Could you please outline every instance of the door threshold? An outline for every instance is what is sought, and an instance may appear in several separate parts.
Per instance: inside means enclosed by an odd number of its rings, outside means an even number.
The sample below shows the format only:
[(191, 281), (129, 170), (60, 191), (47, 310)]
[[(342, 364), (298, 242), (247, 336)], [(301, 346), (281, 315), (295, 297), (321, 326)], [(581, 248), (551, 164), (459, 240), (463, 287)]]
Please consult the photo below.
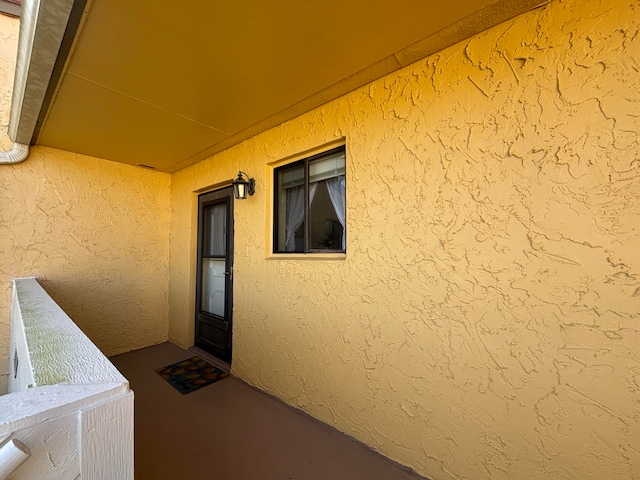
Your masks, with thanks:
[(193, 353), (198, 355), (209, 363), (218, 368), (226, 373), (230, 373), (231, 367), (230, 363), (228, 363), (216, 357), (202, 349), (196, 346), (192, 346), (187, 350)]

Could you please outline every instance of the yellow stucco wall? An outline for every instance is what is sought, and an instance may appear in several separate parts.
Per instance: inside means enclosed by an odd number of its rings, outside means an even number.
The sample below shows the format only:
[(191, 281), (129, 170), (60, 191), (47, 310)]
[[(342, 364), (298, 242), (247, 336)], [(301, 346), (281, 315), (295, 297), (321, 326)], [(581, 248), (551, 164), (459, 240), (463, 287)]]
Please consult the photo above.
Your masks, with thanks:
[[(240, 168), (257, 178), (257, 195), (235, 205), (235, 279), (234, 374), (372, 446), (380, 452), (434, 479), (631, 479), (640, 477), (640, 234), (640, 148), (638, 144), (640, 109), (640, 4), (624, 0), (553, 0), (551, 4), (446, 50), (171, 176), (37, 147), (25, 164), (0, 167), (0, 380), (0, 392), (7, 362), (10, 278), (36, 274), (50, 294), (108, 355), (156, 343), (166, 339), (168, 314), (170, 338), (184, 347), (192, 345), (196, 194), (232, 179)], [(347, 146), (347, 256), (338, 260), (268, 258), (272, 163), (343, 139)], [(11, 19), (0, 15), (0, 129), (6, 131), (13, 65)], [(12, 142), (0, 133), (0, 148), (9, 149)]]
[(9, 122), (11, 103), (11, 95), (14, 76), (18, 36), (19, 20), (15, 18), (0, 13), (0, 143), (0, 147), (4, 150), (13, 145), (6, 134)]
[[(35, 275), (47, 291), (105, 354), (111, 355), (166, 341), (168, 328), (168, 291), (170, 175), (47, 148), (35, 147), (26, 162), (12, 166), (0, 165), (0, 308), (0, 392), (5, 391), (9, 348), (11, 278)], [(17, 37), (18, 20), (0, 14), (0, 149), (10, 150), (13, 144), (6, 134), (8, 123)]]
[[(545, 6), (419, 62), (178, 173), (172, 177), (170, 338), (186, 347), (193, 343), (194, 192), (231, 178), (242, 168), (257, 179), (257, 195), (235, 205), (235, 288), (233, 373), (433, 479), (640, 479), (640, 167), (640, 4), (626, 0), (555, 0)], [(268, 259), (271, 163), (345, 137), (347, 149), (347, 254), (345, 260)]]

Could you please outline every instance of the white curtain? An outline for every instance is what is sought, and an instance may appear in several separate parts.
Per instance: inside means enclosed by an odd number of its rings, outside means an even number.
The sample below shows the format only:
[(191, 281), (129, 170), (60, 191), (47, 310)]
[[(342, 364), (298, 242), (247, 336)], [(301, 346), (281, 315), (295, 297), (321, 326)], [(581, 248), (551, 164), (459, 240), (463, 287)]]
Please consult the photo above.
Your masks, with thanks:
[(346, 187), (345, 176), (341, 174), (341, 176), (330, 178), (326, 180), (326, 184), (329, 196), (338, 218), (343, 228), (342, 239), (342, 249), (346, 251), (346, 239), (345, 214), (346, 206), (345, 195)]
[[(304, 209), (305, 205), (304, 190), (304, 186), (298, 186), (286, 190), (287, 199), (286, 220), (285, 229), (286, 227), (285, 247), (285, 251), (295, 251), (295, 233), (304, 220)], [(309, 204), (311, 204), (315, 195), (317, 188), (317, 183), (311, 183), (309, 189)]]

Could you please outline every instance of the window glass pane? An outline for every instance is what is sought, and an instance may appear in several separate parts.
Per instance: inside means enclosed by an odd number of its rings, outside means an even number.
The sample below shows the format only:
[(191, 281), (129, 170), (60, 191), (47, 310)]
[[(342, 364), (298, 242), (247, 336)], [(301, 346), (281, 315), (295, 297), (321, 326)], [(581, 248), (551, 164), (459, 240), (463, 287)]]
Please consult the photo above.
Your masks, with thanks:
[(295, 187), (304, 185), (304, 167), (302, 166), (292, 168), (283, 170), (280, 172), (280, 176), (279, 183), (283, 189), (287, 189)]
[(310, 249), (339, 250), (345, 250), (344, 222), (345, 218), (345, 188), (344, 175), (338, 177), (334, 177), (314, 183), (315, 189), (310, 187), (309, 227), (310, 241)]
[(309, 174), (310, 182), (317, 182), (332, 177), (341, 175), (345, 175), (345, 153), (342, 151), (320, 159), (313, 161), (309, 163)]
[(226, 255), (226, 227), (227, 223), (226, 212), (226, 204), (217, 204), (208, 206), (204, 208), (204, 231), (205, 235), (203, 251), (203, 255), (208, 256), (222, 256)]
[(278, 215), (276, 229), (277, 247), (277, 251), (282, 252), (304, 252), (305, 208), (304, 173), (304, 165), (299, 165), (291, 168), (280, 170), (277, 177), (278, 185)]

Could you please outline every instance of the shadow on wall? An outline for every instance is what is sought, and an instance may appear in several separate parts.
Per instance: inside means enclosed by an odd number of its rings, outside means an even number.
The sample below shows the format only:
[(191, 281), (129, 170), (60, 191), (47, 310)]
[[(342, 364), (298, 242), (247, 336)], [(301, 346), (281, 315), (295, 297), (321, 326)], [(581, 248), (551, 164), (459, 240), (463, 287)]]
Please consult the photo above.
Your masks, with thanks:
[[(167, 341), (168, 319), (167, 302), (162, 293), (133, 281), (119, 280), (98, 275), (98, 279), (86, 276), (82, 282), (74, 278), (56, 277), (38, 281), (54, 300), (74, 321), (82, 330), (100, 349), (105, 355), (110, 356)], [(137, 310), (123, 309), (123, 306), (134, 302), (139, 306)], [(158, 329), (158, 318), (166, 327)], [(86, 296), (81, 292), (90, 292)]]

